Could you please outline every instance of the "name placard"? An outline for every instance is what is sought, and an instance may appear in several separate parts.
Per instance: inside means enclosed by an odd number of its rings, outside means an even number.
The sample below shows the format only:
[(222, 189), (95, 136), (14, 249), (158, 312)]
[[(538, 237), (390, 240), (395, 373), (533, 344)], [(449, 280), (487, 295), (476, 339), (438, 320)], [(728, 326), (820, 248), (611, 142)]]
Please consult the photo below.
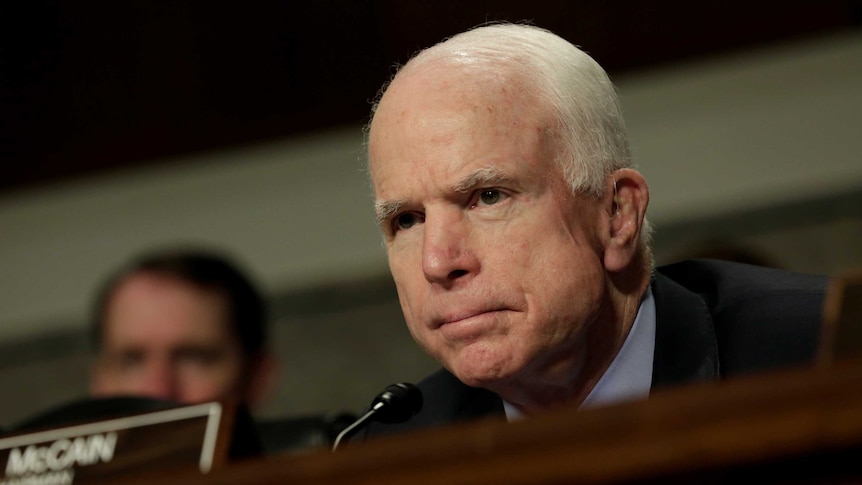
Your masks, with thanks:
[(215, 402), (170, 409), (17, 435), (0, 439), (0, 465), (4, 466), (0, 485), (65, 485), (78, 484), (95, 479), (101, 480), (130, 472), (168, 468), (198, 467), (202, 473), (208, 472), (225, 446), (219, 439), (219, 429), (225, 415), (222, 403)]

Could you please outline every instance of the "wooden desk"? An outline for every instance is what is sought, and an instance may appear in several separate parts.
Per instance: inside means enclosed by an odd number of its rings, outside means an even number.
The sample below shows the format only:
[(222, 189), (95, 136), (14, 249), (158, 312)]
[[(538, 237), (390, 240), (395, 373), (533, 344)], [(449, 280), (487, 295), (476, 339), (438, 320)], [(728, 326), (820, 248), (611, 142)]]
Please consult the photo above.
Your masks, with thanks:
[(736, 483), (862, 483), (862, 360), (844, 361), (828, 368), (819, 367), (799, 368), (657, 393), (648, 400), (587, 411), (563, 410), (515, 423), (488, 421), (381, 438), (345, 448), (337, 453), (321, 452), (298, 456), (274, 455), (231, 463), (204, 476), (191, 473), (130, 477), (124, 485), (150, 484), (162, 478), (172, 482), (204, 485), (293, 484), (483, 484)]

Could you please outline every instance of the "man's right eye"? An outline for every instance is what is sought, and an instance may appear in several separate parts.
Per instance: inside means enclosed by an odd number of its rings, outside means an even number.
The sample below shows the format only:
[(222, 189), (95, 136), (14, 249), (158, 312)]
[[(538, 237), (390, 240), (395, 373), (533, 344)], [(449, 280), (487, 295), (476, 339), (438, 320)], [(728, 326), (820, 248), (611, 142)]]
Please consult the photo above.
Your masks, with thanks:
[(398, 215), (393, 221), (394, 227), (396, 231), (408, 229), (421, 221), (420, 216), (416, 214), (411, 212), (406, 212)]

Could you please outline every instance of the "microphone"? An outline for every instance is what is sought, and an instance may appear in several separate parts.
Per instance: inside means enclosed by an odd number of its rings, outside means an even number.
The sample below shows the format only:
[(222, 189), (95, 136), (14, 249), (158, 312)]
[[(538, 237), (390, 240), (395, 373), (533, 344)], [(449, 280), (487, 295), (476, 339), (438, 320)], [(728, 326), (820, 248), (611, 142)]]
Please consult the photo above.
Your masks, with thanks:
[(422, 394), (418, 387), (409, 383), (397, 383), (388, 386), (374, 398), (368, 412), (354, 422), (339, 433), (334, 442), (332, 449), (333, 453), (345, 437), (350, 436), (373, 420), (383, 423), (390, 424), (404, 422), (420, 411), (423, 404)]

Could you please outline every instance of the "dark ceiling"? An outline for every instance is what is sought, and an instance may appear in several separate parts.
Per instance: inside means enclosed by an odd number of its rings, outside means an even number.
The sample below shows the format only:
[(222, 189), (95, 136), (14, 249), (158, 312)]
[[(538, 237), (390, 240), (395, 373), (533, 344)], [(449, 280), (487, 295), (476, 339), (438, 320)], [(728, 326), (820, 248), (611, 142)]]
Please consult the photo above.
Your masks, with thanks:
[(404, 62), (411, 53), (444, 37), (489, 20), (529, 21), (552, 30), (589, 51), (613, 76), (666, 63), (675, 63), (768, 43), (859, 28), (862, 0), (842, 0), (767, 2), (731, 0), (715, 2), (593, 0), (571, 1), (386, 0), (254, 1), (231, 2), (195, 0), (58, 1), (26, 0), (0, 5), (0, 191), (21, 190), (71, 177), (155, 163), (161, 158), (362, 122), (368, 111), (369, 102), (397, 62)]

